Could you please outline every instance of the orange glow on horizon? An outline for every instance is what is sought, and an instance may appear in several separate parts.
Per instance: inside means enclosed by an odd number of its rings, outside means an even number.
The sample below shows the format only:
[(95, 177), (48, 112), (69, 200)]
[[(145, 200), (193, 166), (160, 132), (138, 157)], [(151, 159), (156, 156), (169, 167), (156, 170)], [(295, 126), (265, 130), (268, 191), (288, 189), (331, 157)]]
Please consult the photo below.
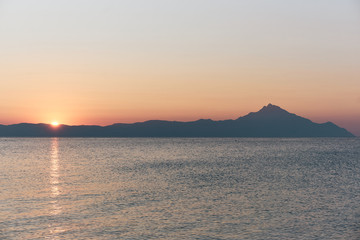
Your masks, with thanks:
[(155, 5), (150, 1), (143, 1), (140, 13), (137, 1), (94, 1), (82, 12), (73, 3), (56, 1), (46, 4), (41, 1), (0, 1), (1, 20), (0, 27), (2, 34), (0, 49), (0, 124), (35, 123), (47, 123), (54, 130), (70, 125), (110, 125), (114, 123), (132, 123), (150, 120), (193, 121), (200, 119), (224, 120), (237, 118), (259, 110), (270, 102), (290, 112), (319, 123), (331, 121), (360, 136), (360, 74), (359, 15), (355, 1), (329, 1), (328, 6), (301, 1), (296, 6), (279, 1), (266, 7), (257, 1), (208, 1), (206, 7), (198, 11), (199, 4), (194, 1), (172, 1), (168, 4)]

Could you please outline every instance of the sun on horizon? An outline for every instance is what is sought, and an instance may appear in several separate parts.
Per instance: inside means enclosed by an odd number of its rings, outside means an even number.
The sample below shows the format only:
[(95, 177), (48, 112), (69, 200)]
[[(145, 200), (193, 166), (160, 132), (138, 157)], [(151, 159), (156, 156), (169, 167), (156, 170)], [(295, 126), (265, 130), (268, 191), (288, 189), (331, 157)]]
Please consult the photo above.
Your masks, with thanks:
[(51, 125), (54, 127), (58, 127), (59, 125), (60, 124), (56, 121), (52, 122), (51, 121)]

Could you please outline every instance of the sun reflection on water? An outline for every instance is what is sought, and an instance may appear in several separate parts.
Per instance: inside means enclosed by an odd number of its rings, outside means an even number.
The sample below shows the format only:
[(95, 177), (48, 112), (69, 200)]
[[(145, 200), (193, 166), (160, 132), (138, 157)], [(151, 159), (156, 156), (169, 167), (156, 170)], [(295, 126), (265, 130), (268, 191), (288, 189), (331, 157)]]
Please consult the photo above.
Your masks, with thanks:
[[(51, 148), (51, 155), (50, 176), (50, 184), (51, 188), (50, 197), (52, 198), (51, 203), (50, 215), (54, 216), (58, 215), (62, 213), (62, 208), (59, 202), (58, 198), (61, 193), (61, 190), (59, 185), (60, 183), (59, 176), (60, 178), (60, 169), (58, 151), (58, 138), (54, 138), (52, 139)], [(62, 227), (57, 225), (55, 221), (53, 225), (49, 225), (52, 238), (53, 239), (57, 239), (58, 235), (57, 234), (62, 232), (64, 231)]]

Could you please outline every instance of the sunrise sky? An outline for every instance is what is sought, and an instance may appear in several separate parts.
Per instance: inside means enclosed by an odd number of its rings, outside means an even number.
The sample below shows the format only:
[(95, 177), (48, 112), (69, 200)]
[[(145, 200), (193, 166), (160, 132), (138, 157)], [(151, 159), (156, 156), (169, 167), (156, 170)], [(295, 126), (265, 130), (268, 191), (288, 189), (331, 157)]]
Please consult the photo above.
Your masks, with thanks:
[(356, 0), (246, 0), (131, 0), (125, 1), (95, 0), (0, 0), (0, 124), (9, 124), (23, 122), (44, 123), (58, 122), (72, 125), (79, 124), (96, 124), (105, 125), (117, 122), (133, 122), (153, 119), (176, 120), (196, 120), (200, 118), (223, 119), (233, 119), (259, 109), (264, 105), (271, 103), (317, 122), (331, 121), (360, 136), (360, 1)]

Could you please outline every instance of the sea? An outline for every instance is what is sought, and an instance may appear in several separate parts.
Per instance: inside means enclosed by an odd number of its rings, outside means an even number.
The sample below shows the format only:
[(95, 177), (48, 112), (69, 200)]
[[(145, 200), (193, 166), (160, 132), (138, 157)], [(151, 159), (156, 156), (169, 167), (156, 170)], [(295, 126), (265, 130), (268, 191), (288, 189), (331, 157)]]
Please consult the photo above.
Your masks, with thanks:
[(71, 138), (0, 138), (0, 239), (198, 239), (360, 239), (360, 138)]

